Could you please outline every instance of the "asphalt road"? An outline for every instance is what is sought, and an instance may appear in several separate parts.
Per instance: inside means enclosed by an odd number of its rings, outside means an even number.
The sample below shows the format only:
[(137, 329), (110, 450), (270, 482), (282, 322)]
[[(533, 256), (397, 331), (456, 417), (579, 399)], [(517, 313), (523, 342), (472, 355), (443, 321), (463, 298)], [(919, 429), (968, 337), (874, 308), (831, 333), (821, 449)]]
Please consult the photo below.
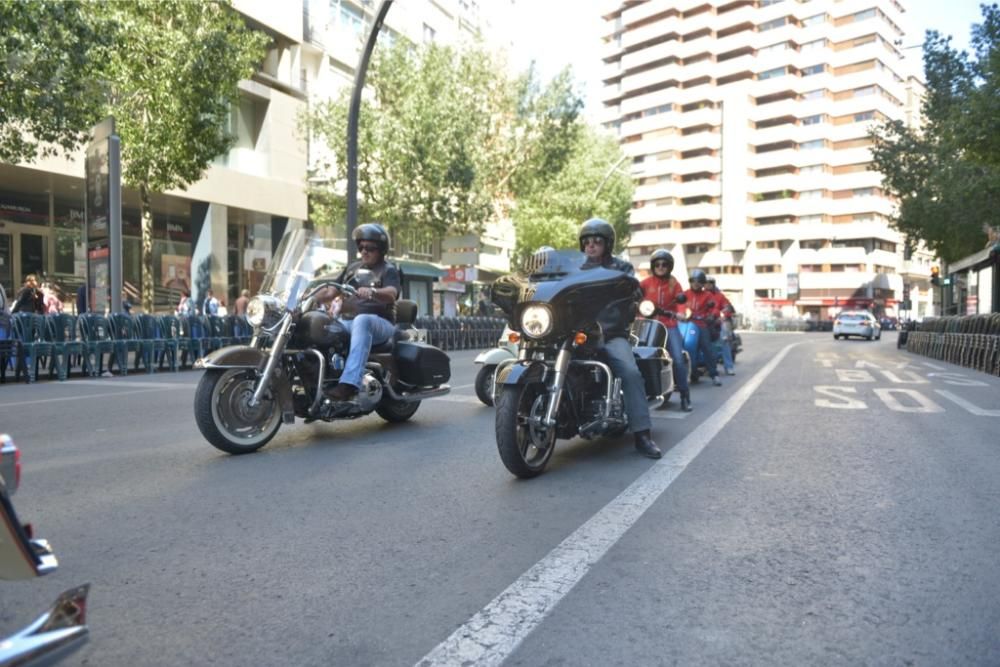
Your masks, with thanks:
[(561, 442), (544, 476), (528, 481), (514, 480), (501, 465), (493, 437), (493, 412), (473, 397), (474, 352), (453, 353), (452, 395), (425, 402), (410, 423), (390, 426), (374, 415), (356, 421), (286, 427), (260, 453), (236, 458), (219, 452), (203, 441), (191, 418), (197, 371), (0, 387), (0, 429), (13, 435), (23, 452), (24, 476), (15, 505), (56, 548), (61, 569), (37, 582), (0, 582), (0, 635), (26, 623), (62, 590), (91, 581), (90, 641), (64, 665), (356, 665), (477, 664), (541, 665), (775, 664), (1000, 665), (1000, 437), (1000, 379), (898, 351), (891, 332), (881, 342), (833, 341), (829, 334), (746, 334), (736, 373), (720, 389), (703, 382), (693, 388), (694, 413), (654, 412), (654, 437), (667, 454), (657, 463), (636, 455), (629, 439)]

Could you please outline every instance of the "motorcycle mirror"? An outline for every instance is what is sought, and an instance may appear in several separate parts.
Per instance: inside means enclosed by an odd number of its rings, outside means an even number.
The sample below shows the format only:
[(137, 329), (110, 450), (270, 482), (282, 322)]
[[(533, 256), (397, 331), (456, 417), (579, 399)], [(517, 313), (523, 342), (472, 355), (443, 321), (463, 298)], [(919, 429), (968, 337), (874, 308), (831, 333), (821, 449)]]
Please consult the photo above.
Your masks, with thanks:
[(645, 317), (651, 317), (655, 312), (655, 304), (650, 300), (643, 300), (639, 306), (639, 313)]
[(354, 275), (353, 280), (359, 287), (370, 287), (375, 285), (375, 275), (371, 270), (362, 268), (357, 270)]
[(686, 295), (682, 293), (678, 294), (675, 298), (675, 302), (679, 304), (683, 304), (686, 303), (687, 299)]

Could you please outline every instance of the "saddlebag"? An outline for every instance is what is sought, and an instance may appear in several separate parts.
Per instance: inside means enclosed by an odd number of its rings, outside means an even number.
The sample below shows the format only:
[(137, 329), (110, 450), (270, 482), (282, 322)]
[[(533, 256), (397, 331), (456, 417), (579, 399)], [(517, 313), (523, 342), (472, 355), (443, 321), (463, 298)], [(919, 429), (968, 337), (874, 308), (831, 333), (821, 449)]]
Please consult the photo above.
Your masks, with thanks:
[(635, 347), (634, 351), (637, 365), (644, 380), (646, 396), (650, 398), (656, 397), (669, 390), (672, 383), (671, 376), (672, 370), (668, 361), (663, 355), (662, 348), (648, 347)]
[(444, 352), (435, 347), (425, 343), (400, 341), (396, 344), (393, 352), (396, 362), (400, 378), (404, 382), (411, 385), (423, 387), (438, 386), (450, 380), (450, 359)]

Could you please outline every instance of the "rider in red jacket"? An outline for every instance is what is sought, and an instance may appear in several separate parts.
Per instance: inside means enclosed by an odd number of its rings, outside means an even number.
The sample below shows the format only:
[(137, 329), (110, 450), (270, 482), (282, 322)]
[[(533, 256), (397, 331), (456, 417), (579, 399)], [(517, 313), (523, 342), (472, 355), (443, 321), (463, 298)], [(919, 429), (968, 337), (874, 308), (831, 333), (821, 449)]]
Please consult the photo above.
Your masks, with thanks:
[(713, 277), (707, 277), (707, 290), (716, 296), (716, 314), (719, 319), (720, 335), (720, 341), (722, 349), (722, 360), (726, 375), (734, 375), (734, 363), (731, 344), (733, 333), (732, 317), (735, 310), (728, 298), (719, 290)]
[(707, 281), (706, 273), (699, 269), (695, 269), (691, 275), (690, 288), (685, 293), (687, 300), (686, 306), (690, 312), (690, 318), (699, 328), (699, 347), (704, 357), (707, 370), (715, 386), (721, 386), (721, 381), (718, 376), (717, 362), (714, 347), (711, 341), (710, 325), (715, 317), (716, 301), (716, 295), (704, 289)]
[(668, 334), (667, 347), (672, 360), (674, 382), (679, 392), (681, 410), (686, 412), (691, 411), (687, 366), (683, 353), (683, 338), (677, 326), (677, 316), (683, 316), (684, 306), (676, 302), (677, 296), (684, 294), (684, 290), (671, 274), (674, 264), (673, 256), (666, 249), (660, 249), (651, 254), (650, 261), (651, 274), (641, 282), (644, 298), (653, 302), (660, 312), (655, 317), (667, 327)]

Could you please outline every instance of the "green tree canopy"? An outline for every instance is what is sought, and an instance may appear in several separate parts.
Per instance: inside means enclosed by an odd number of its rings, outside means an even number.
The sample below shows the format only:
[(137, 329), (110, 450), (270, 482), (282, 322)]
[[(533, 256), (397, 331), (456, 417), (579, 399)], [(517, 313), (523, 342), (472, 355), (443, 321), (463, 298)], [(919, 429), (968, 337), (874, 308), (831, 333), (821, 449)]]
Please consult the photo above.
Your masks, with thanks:
[(995, 5), (982, 5), (984, 22), (973, 27), (973, 58), (953, 48), (949, 38), (929, 30), (924, 44), (924, 65), (927, 90), (922, 107), (923, 127), (907, 127), (901, 120), (884, 123), (873, 131), (873, 155), (875, 168), (884, 174), (886, 188), (899, 199), (899, 209), (893, 224), (911, 239), (920, 239), (946, 261), (954, 261), (982, 248), (986, 239), (984, 225), (997, 225), (1000, 206), (1000, 141), (995, 134), (1000, 128), (1000, 9)]
[(76, 0), (56, 2), (41, 0), (0, 0), (0, 160), (8, 162), (28, 162), (63, 151), (72, 152), (86, 141), (89, 129), (100, 117), (103, 100), (99, 72), (112, 33), (98, 24), (86, 3)]
[[(481, 230), (485, 223), (504, 217), (519, 189), (530, 190), (542, 176), (561, 170), (579, 128), (576, 119), (583, 102), (574, 92), (568, 70), (543, 87), (531, 71), (518, 78), (508, 77), (503, 63), (481, 47), (458, 49), (433, 44), (415, 47), (399, 40), (392, 49), (376, 49), (367, 81), (371, 95), (362, 102), (359, 133), (359, 222), (378, 220), (389, 225), (394, 234), (414, 230), (437, 235)], [(306, 121), (313, 133), (338, 153), (345, 140), (349, 90), (338, 100), (319, 106)], [(315, 191), (313, 218), (316, 223), (341, 226), (344, 215), (343, 197), (328, 187)], [(335, 181), (346, 179), (346, 166), (343, 160), (328, 166)]]
[(598, 217), (608, 220), (615, 229), (617, 238), (615, 252), (619, 253), (626, 246), (629, 235), (628, 222), (634, 188), (617, 141), (610, 136), (600, 134), (588, 126), (582, 125), (563, 168), (553, 173), (547, 178), (540, 178), (531, 189), (517, 200), (513, 213), (517, 236), (515, 256), (519, 261), (543, 245), (559, 248), (578, 248), (578, 228), (587, 218)]

